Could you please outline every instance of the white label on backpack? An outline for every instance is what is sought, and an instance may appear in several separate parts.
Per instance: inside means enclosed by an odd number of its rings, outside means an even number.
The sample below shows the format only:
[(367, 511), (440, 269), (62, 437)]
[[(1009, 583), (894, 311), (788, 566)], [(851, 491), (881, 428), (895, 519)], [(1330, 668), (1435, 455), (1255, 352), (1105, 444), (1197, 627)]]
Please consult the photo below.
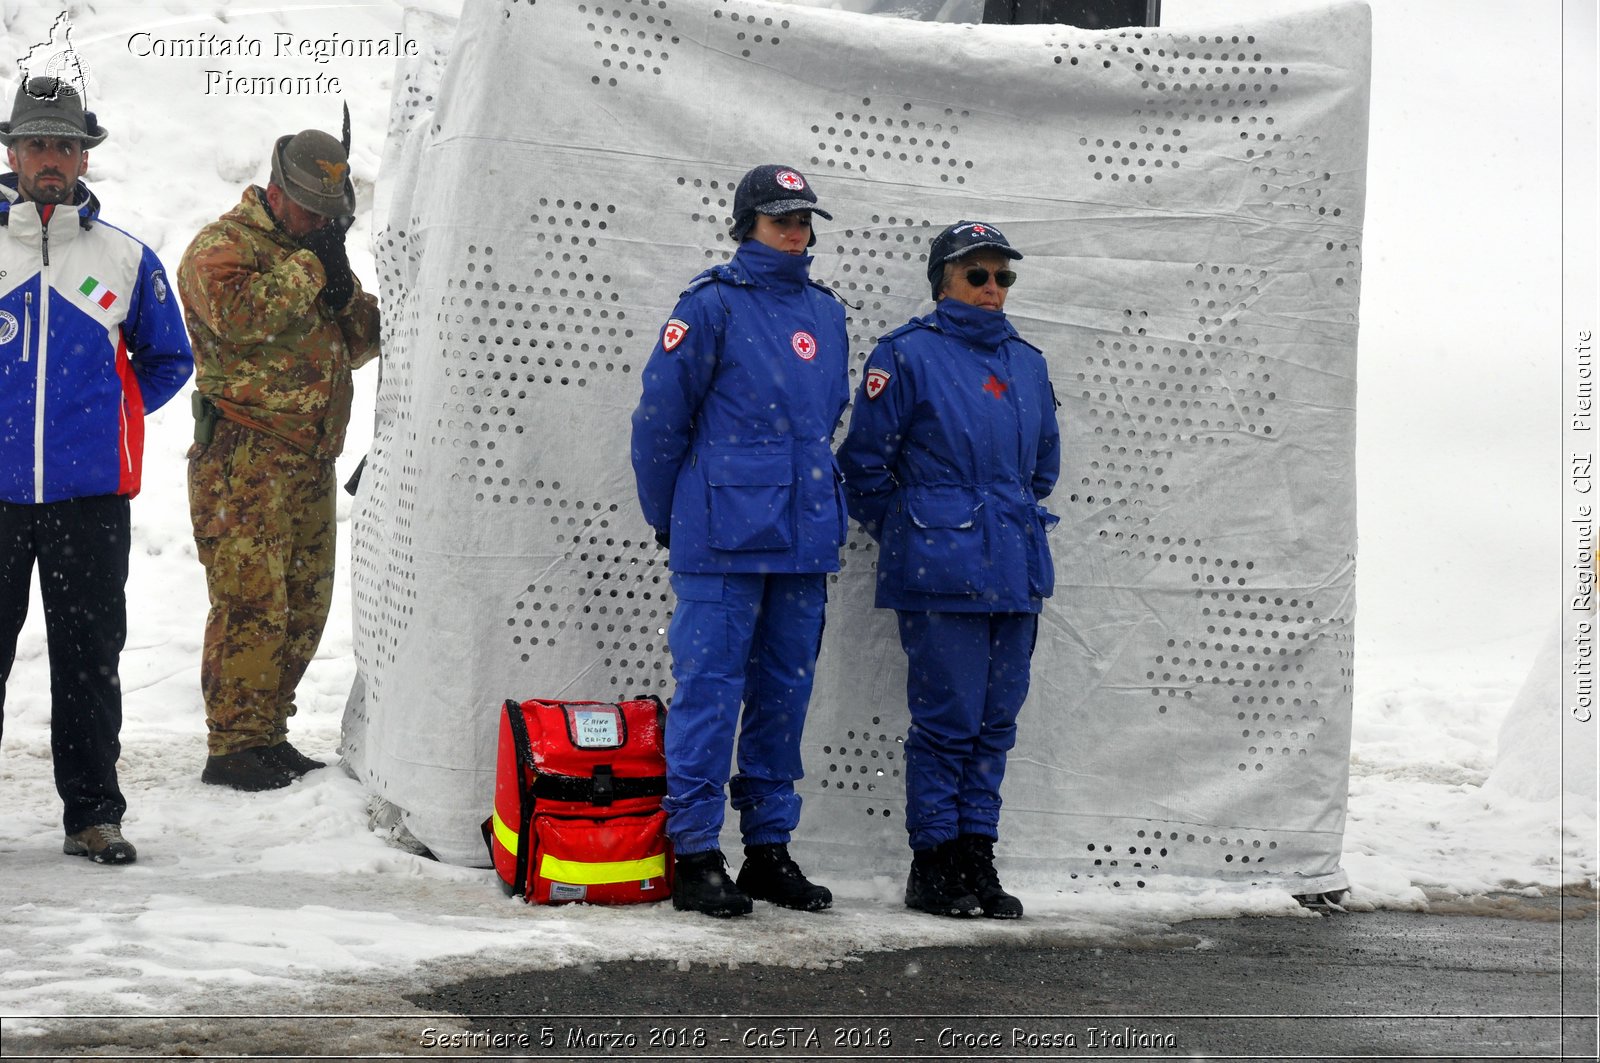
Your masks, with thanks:
[(551, 882), (550, 887), (550, 901), (581, 901), (586, 898), (587, 886), (557, 882)]
[(573, 715), (574, 733), (574, 744), (580, 748), (617, 748), (621, 743), (618, 713), (614, 710), (576, 710)]

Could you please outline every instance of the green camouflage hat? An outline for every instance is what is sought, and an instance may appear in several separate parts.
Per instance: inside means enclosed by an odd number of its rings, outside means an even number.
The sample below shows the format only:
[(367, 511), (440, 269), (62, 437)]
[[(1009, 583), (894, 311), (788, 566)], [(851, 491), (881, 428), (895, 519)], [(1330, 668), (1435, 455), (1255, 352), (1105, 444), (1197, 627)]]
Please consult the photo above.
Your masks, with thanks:
[(337, 217), (353, 215), (355, 211), (354, 189), (349, 177), (350, 169), (346, 150), (338, 139), (320, 130), (309, 129), (293, 135), (280, 137), (275, 143), (271, 164), (271, 180), (283, 190), (294, 203), (322, 216)]
[(0, 144), (10, 147), (19, 138), (35, 136), (70, 138), (80, 141), (84, 150), (96, 146), (106, 138), (108, 131), (99, 126), (93, 112), (86, 111), (78, 90), (71, 84), (54, 77), (36, 77), (19, 85), (9, 122), (0, 122)]

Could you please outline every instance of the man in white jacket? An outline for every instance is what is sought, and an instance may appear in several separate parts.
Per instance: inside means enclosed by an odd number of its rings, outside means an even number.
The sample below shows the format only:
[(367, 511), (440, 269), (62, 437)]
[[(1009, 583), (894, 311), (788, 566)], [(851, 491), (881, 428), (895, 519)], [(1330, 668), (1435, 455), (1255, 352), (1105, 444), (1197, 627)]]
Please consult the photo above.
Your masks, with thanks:
[(128, 234), (100, 220), (98, 201), (83, 182), (89, 151), (107, 136), (72, 85), (55, 78), (33, 78), (19, 87), (10, 120), (0, 125), (11, 173), (0, 178), (0, 724), (3, 729), (4, 690), (28, 608), (32, 571), (38, 564), (50, 663), (52, 749), (57, 789), (64, 803), (64, 853), (110, 864), (132, 863), (137, 853), (119, 829), (127, 805), (117, 781), (121, 716), (119, 657), (126, 638), (125, 586), (130, 550), (130, 500), (140, 488), (144, 416), (174, 396), (192, 372), (192, 355), (175, 297), (155, 253)]

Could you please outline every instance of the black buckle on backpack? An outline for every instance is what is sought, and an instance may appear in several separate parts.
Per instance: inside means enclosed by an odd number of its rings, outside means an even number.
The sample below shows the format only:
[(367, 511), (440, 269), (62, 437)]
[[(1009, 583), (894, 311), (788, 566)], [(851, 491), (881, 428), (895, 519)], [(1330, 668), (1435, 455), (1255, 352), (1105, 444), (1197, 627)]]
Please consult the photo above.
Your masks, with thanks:
[(594, 770), (592, 781), (592, 794), (591, 801), (594, 805), (603, 806), (611, 804), (616, 798), (612, 765), (599, 765)]

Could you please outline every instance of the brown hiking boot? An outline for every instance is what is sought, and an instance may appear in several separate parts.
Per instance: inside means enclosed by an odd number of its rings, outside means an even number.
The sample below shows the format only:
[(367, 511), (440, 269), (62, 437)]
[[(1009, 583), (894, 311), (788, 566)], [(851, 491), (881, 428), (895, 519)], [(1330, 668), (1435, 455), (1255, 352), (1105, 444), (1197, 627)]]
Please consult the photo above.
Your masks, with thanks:
[(63, 855), (84, 856), (97, 863), (106, 864), (128, 864), (136, 861), (137, 853), (134, 845), (123, 837), (119, 824), (96, 824), (74, 834), (66, 836), (63, 843)]

